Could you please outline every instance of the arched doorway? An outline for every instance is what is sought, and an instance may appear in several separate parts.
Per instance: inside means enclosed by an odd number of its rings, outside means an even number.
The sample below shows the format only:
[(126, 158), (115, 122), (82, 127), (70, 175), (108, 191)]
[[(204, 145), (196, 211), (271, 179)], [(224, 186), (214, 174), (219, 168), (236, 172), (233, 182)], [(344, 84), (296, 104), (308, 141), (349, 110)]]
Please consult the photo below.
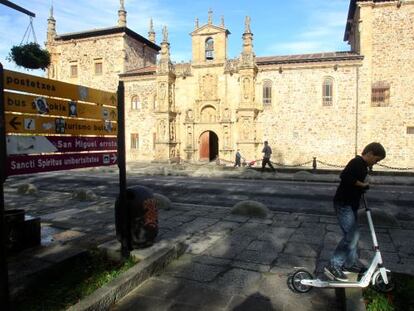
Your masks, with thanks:
[(199, 140), (200, 144), (200, 160), (206, 160), (211, 161), (215, 159), (218, 155), (218, 137), (214, 132), (210, 131), (207, 131), (202, 133)]

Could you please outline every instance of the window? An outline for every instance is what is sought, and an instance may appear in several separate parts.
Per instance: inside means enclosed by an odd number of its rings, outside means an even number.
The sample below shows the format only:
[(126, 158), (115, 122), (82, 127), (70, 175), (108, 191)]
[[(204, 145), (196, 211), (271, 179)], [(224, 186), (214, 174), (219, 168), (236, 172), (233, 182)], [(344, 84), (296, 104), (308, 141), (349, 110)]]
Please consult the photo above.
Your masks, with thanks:
[(135, 133), (131, 133), (131, 149), (139, 149), (139, 134)]
[(103, 71), (103, 65), (101, 60), (96, 60), (98, 61), (95, 61), (94, 65), (94, 69), (95, 75), (102, 75)]
[(271, 105), (272, 103), (272, 81), (268, 80), (265, 80), (263, 83), (263, 105)]
[(407, 134), (414, 135), (414, 126), (408, 126), (407, 129)]
[(323, 83), (322, 94), (322, 100), (323, 106), (332, 106), (333, 102), (333, 79), (331, 78), (326, 78)]
[(372, 91), (371, 106), (375, 107), (379, 107), (388, 106), (389, 104), (390, 91), (390, 87), (389, 84), (383, 81), (379, 81), (381, 82), (377, 82), (372, 85)]
[(71, 64), (70, 67), (70, 77), (73, 78), (77, 78), (78, 76), (78, 68), (77, 64)]
[(131, 103), (131, 109), (133, 110), (137, 110), (141, 109), (141, 104), (139, 100), (139, 97), (136, 95), (135, 94), (132, 98)]
[(213, 60), (214, 58), (214, 40), (212, 38), (208, 38), (205, 43), (205, 54), (206, 60)]

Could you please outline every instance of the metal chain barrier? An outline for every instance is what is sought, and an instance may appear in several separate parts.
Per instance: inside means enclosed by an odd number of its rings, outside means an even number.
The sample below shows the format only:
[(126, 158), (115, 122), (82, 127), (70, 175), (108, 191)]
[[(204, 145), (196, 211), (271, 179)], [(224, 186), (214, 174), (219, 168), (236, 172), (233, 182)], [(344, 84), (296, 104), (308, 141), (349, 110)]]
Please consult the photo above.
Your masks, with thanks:
[(287, 165), (289, 164), (284, 164), (276, 162), (271, 161), (271, 163), (277, 165), (275, 166), (286, 167), (301, 167), (309, 164), (313, 162), (313, 160), (309, 161), (303, 163), (297, 164), (293, 164)]
[[(313, 160), (312, 160), (298, 164), (285, 164), (277, 162), (271, 161), (271, 163), (279, 167), (303, 167), (312, 164), (313, 168), (316, 169), (316, 163), (331, 167), (339, 168), (343, 169), (346, 165), (339, 165), (333, 164), (318, 160), (314, 156)], [(188, 161), (180, 157), (176, 157), (179, 159), (178, 163), (184, 163), (196, 166), (200, 166), (200, 167), (208, 165), (215, 161), (218, 164), (223, 163), (230, 164), (234, 165), (234, 161), (228, 160), (222, 158), (218, 158), (213, 160), (206, 163), (201, 164), (193, 162)], [(383, 164), (377, 163), (378, 166), (388, 169), (393, 170), (407, 171), (414, 170), (414, 168), (406, 167), (395, 167)], [(262, 159), (258, 159), (250, 161), (245, 160), (244, 163), (250, 167), (252, 166), (247, 163), (261, 163)]]
[(337, 165), (328, 163), (318, 160), (315, 161), (317, 162), (324, 165), (332, 167), (340, 168), (344, 168), (346, 166), (342, 165)]
[(406, 167), (407, 168), (394, 167), (383, 164), (376, 163), (378, 164), (375, 164), (381, 167), (388, 168), (386, 169), (400, 170), (405, 171), (410, 170), (414, 170), (414, 168), (410, 168)]

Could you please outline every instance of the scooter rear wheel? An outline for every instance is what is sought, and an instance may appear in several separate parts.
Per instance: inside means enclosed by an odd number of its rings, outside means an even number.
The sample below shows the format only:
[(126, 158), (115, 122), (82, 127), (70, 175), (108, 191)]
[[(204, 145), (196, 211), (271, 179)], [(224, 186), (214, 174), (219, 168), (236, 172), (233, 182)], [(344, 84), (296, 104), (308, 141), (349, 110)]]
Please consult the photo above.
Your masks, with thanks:
[(313, 278), (312, 274), (305, 270), (301, 269), (302, 270), (297, 270), (291, 277), (290, 279), (292, 287), (296, 292), (301, 293), (306, 293), (310, 291), (313, 287), (311, 286), (302, 284), (301, 281), (306, 279), (308, 280), (313, 279)]

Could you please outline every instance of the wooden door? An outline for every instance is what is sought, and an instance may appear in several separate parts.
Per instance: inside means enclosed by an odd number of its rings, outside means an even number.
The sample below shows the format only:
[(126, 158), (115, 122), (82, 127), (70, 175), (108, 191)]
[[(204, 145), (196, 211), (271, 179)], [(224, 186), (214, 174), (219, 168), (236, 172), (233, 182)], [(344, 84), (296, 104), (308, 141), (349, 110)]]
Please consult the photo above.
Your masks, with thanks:
[(200, 137), (200, 160), (209, 160), (210, 156), (210, 150), (209, 141), (210, 135), (209, 131), (205, 131)]

